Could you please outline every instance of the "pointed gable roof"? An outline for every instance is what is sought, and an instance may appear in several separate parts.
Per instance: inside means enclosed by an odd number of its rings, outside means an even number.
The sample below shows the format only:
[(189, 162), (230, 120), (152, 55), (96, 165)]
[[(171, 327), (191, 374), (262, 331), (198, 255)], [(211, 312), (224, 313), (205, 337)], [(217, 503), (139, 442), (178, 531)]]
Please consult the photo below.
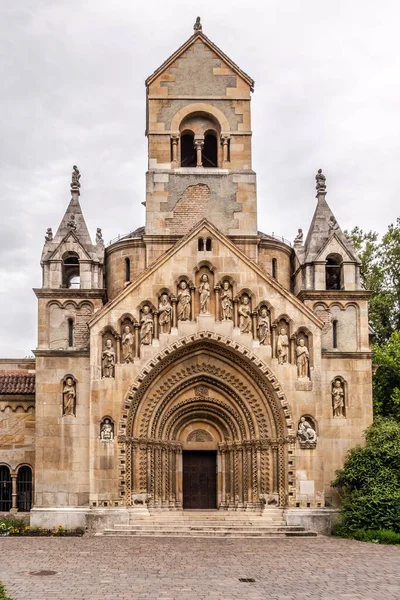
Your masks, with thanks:
[(138, 287), (160, 266), (168, 261), (184, 247), (188, 241), (196, 237), (202, 229), (207, 228), (210, 234), (216, 238), (230, 249), (231, 254), (246, 263), (247, 266), (258, 274), (261, 278), (290, 302), (309, 319), (322, 329), (323, 323), (314, 312), (283, 286), (274, 278), (265, 271), (254, 261), (241, 251), (233, 242), (211, 223), (205, 217), (164, 254), (159, 257), (140, 274), (131, 284), (121, 291), (118, 295), (96, 312), (88, 324), (90, 328), (105, 314), (117, 306), (122, 299), (130, 295), (133, 289)]
[(304, 246), (304, 258), (303, 262), (311, 262), (317, 259), (323, 249), (331, 238), (336, 237), (339, 242), (352, 259), (358, 262), (360, 262), (351, 244), (342, 231), (325, 198), (325, 193), (317, 193), (317, 204)]
[(192, 45), (199, 39), (223, 61), (231, 67), (234, 72), (245, 81), (247, 82), (253, 92), (255, 83), (253, 79), (243, 71), (225, 54), (200, 30), (194, 32), (194, 34), (174, 53), (155, 70), (146, 80), (145, 84), (147, 88), (162, 72), (163, 72), (188, 49)]
[[(82, 248), (85, 254), (91, 259), (103, 261), (104, 250), (104, 246), (93, 245), (79, 201), (79, 193), (72, 190), (71, 199), (54, 237), (52, 241), (46, 241), (42, 254), (42, 261), (50, 259), (56, 252), (60, 245), (72, 237)], [(71, 227), (72, 222), (75, 226)]]

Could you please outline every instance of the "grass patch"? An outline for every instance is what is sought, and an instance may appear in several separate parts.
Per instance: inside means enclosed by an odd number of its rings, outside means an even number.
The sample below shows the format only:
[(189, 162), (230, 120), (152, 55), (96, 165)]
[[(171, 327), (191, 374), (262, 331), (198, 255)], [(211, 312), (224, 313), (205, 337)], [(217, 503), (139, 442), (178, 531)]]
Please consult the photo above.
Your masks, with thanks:
[(360, 541), (378, 544), (391, 545), (400, 545), (400, 533), (387, 529), (377, 529), (373, 530), (361, 529), (350, 531), (340, 524), (333, 528), (332, 534), (337, 537), (348, 539), (354, 539)]

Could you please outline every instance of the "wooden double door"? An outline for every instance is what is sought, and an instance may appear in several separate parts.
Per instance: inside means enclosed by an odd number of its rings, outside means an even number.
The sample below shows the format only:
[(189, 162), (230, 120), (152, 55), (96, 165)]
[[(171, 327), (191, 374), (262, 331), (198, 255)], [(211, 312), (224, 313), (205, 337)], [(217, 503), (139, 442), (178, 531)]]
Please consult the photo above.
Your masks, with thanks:
[(217, 487), (216, 483), (217, 477), (217, 459), (216, 452), (210, 451), (183, 451), (183, 509), (216, 509), (216, 497)]

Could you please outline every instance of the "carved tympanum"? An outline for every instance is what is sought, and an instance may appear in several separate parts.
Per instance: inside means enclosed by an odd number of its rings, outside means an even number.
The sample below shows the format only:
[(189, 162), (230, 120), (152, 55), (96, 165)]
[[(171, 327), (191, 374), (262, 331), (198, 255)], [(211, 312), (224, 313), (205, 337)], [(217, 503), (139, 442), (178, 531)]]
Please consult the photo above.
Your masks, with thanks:
[(197, 429), (191, 432), (190, 432), (188, 436), (187, 437), (187, 442), (206, 442), (213, 441), (213, 438), (211, 434), (207, 431), (203, 429)]

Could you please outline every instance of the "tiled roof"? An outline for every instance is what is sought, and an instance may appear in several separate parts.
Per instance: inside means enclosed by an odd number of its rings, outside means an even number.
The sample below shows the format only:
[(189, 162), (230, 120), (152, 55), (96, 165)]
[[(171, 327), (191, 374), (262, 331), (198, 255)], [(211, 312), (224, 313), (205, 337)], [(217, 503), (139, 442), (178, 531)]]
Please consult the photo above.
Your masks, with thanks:
[(35, 394), (35, 375), (24, 372), (13, 371), (13, 372), (7, 371), (9, 372), (0, 372), (0, 394)]

